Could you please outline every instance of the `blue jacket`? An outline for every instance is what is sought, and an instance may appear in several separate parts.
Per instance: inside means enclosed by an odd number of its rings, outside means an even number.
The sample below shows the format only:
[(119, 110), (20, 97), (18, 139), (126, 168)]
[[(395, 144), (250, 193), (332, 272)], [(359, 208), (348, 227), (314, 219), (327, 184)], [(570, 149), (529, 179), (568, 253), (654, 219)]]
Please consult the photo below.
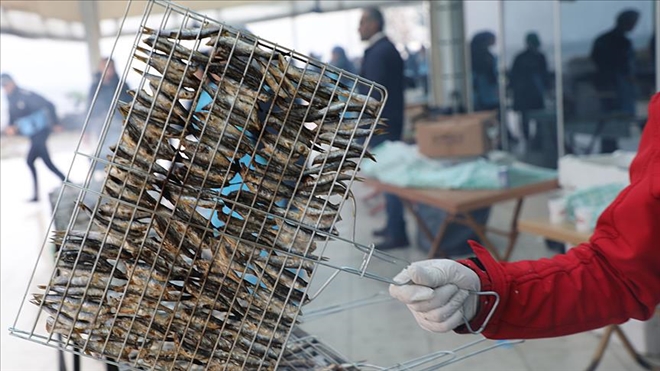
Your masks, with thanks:
[[(386, 36), (365, 50), (360, 75), (367, 79), (383, 85), (387, 90), (388, 98), (382, 113), (382, 117), (388, 119), (387, 124), (387, 133), (383, 135), (373, 137), (369, 145), (375, 146), (385, 140), (400, 140), (402, 135), (404, 119), (404, 63), (398, 51), (392, 42)], [(367, 94), (369, 91), (369, 86), (360, 84), (359, 89), (361, 94)], [(377, 99), (381, 99), (380, 95), (375, 90), (371, 95)]]

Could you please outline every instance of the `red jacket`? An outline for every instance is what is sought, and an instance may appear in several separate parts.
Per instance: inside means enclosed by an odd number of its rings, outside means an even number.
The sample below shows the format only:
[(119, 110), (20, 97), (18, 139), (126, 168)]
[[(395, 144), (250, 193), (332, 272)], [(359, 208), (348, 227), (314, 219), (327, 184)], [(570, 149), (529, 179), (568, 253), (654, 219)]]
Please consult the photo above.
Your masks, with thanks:
[[(566, 254), (547, 259), (506, 263), (495, 261), (481, 245), (470, 242), (478, 259), (460, 261), (477, 272), (481, 280), (482, 291), (494, 291), (500, 294), (500, 303), (483, 333), (488, 338), (496, 339), (535, 338), (561, 336), (598, 328), (611, 324), (620, 324), (632, 318), (641, 320), (650, 319), (660, 301), (660, 93), (653, 97), (649, 107), (649, 119), (644, 131), (637, 155), (630, 168), (631, 183), (603, 213), (589, 242), (573, 248)], [(471, 324), (472, 328), (479, 328), (492, 307), (494, 298), (483, 296), (480, 303), (480, 309)], [(464, 327), (456, 330), (464, 332)]]

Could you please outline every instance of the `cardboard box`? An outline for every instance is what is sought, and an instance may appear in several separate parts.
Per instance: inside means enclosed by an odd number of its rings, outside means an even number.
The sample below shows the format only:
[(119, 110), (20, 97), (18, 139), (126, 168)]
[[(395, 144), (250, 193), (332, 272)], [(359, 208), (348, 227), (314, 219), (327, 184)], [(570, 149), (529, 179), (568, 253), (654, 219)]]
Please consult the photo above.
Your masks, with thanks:
[(431, 158), (477, 156), (484, 154), (491, 149), (491, 142), (487, 135), (487, 128), (497, 124), (496, 112), (491, 111), (470, 114), (446, 116), (442, 116), (434, 119), (419, 121), (416, 126), (416, 140), (421, 154)]

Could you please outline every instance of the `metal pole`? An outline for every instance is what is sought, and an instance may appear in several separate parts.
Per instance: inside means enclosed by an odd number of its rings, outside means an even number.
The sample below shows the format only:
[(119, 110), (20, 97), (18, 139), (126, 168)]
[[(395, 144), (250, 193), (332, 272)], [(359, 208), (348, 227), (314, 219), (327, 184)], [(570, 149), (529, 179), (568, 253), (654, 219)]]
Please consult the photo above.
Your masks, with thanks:
[(469, 43), (468, 37), (468, 33), (466, 29), (467, 25), (467, 22), (465, 22), (465, 13), (463, 13), (463, 38), (462, 42), (463, 44), (464, 62), (465, 80), (466, 102), (466, 109), (467, 113), (473, 113), (474, 109), (474, 103), (472, 75), (471, 50)]
[(558, 158), (564, 157), (564, 117), (563, 94), (563, 71), (561, 49), (561, 5), (560, 0), (554, 0), (553, 6), (554, 38), (554, 49), (555, 71), (555, 92), (557, 127), (557, 142)]
[(498, 52), (499, 56), (498, 61), (498, 78), (499, 84), (498, 88), (500, 113), (500, 125), (501, 131), (500, 136), (503, 150), (506, 151), (509, 149), (508, 136), (508, 127), (506, 117), (506, 111), (507, 107), (506, 100), (506, 86), (507, 82), (506, 73), (506, 58), (504, 44), (505, 46), (504, 23), (504, 0), (498, 0), (498, 14), (499, 22), (498, 29), (499, 37)]
[(467, 45), (465, 41), (466, 37), (465, 32), (465, 17), (464, 2), (460, 1), (457, 1), (452, 4), (452, 37), (453, 53), (454, 59), (453, 64), (455, 80), (455, 90), (459, 93), (458, 95), (460, 100), (456, 108), (458, 109), (461, 104), (465, 108), (468, 98), (468, 91), (467, 87), (469, 85), (467, 78), (468, 74), (466, 69), (466, 64), (465, 59), (466, 55), (465, 50)]
[(429, 102), (432, 107), (440, 107), (445, 103), (444, 90), (445, 83), (443, 53), (446, 54), (443, 43), (446, 37), (447, 24), (443, 24), (443, 14), (447, 0), (441, 1), (431, 1), (429, 5), (430, 35), (430, 47), (428, 51), (429, 76), (432, 76), (430, 88), (430, 95)]
[(100, 53), (100, 32), (97, 1), (92, 1), (83, 0), (78, 1), (85, 31), (85, 37), (88, 48), (88, 57), (91, 73), (94, 74), (101, 58)]

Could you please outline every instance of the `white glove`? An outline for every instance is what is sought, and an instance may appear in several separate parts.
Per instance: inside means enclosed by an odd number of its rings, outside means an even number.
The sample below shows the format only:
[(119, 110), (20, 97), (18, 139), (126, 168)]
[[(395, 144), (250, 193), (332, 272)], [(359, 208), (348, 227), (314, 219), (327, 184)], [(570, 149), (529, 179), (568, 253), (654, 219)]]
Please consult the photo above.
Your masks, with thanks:
[(403, 286), (390, 285), (389, 290), (391, 296), (406, 304), (413, 314), (420, 327), (430, 332), (448, 332), (464, 323), (463, 316), (469, 321), (475, 316), (478, 304), (478, 295), (469, 294), (468, 290), (472, 292), (480, 291), (480, 280), (476, 273), (469, 268), (452, 260), (442, 259), (435, 259), (415, 262), (393, 278), (395, 282), (411, 282)]

